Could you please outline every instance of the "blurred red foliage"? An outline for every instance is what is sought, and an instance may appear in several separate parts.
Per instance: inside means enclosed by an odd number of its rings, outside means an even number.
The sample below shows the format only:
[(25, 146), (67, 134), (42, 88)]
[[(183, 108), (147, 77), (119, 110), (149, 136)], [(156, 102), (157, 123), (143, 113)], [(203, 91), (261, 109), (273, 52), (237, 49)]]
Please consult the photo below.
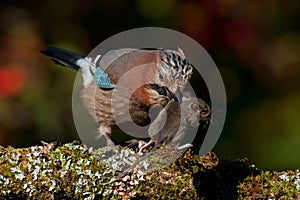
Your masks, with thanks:
[(24, 69), (17, 66), (13, 66), (9, 65), (10, 66), (5, 66), (2, 68), (0, 68), (0, 97), (8, 98), (13, 97), (19, 94), (23, 89), (27, 81), (26, 73)]

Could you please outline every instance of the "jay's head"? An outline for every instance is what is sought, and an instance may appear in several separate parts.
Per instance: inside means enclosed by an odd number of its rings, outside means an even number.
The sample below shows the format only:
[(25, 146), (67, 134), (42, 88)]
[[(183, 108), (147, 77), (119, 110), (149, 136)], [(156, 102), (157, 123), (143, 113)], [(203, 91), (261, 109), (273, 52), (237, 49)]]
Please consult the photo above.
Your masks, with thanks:
[(173, 100), (180, 103), (182, 102), (182, 94), (185, 87), (193, 72), (193, 68), (189, 61), (186, 58), (182, 50), (178, 47), (178, 51), (170, 50), (160, 50), (160, 62), (159, 62), (154, 84), (150, 84), (150, 87), (153, 91), (153, 93), (157, 92), (158, 98), (162, 98), (162, 101), (166, 100), (166, 102)]

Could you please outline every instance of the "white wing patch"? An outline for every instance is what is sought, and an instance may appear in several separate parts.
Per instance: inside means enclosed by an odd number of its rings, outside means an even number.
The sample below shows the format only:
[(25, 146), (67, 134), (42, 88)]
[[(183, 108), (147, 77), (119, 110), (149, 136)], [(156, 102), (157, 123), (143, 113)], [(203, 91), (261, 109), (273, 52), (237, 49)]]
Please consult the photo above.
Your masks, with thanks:
[(84, 88), (87, 88), (88, 86), (94, 79), (93, 73), (96, 71), (96, 64), (99, 59), (101, 56), (102, 55), (97, 55), (95, 59), (94, 59), (90, 57), (86, 57), (82, 59), (77, 60), (76, 64), (81, 67), (79, 71), (81, 72), (83, 78), (83, 82)]

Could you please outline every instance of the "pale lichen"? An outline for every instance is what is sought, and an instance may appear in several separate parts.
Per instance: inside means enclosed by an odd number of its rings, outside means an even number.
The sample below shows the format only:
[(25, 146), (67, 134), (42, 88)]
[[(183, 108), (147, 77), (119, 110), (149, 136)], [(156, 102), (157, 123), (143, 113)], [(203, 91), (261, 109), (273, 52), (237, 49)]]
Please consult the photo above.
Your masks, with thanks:
[(246, 197), (252, 199), (300, 199), (300, 189), (299, 185), (300, 181), (300, 175), (299, 170), (293, 171), (289, 170), (280, 172), (276, 171), (261, 171), (259, 174), (247, 177), (239, 186), (239, 199), (243, 199)]
[[(56, 148), (54, 144), (44, 143), (44, 146), (34, 146), (29, 148), (15, 149), (11, 147), (4, 148), (0, 147), (0, 197), (12, 198), (47, 199), (58, 199), (65, 196), (71, 199), (94, 199), (97, 195), (109, 199), (113, 196), (113, 192), (107, 193), (103, 196), (103, 184), (109, 181), (114, 172), (108, 170), (104, 163), (98, 161), (97, 157), (93, 156), (86, 146), (75, 143), (69, 143)], [(106, 175), (101, 174), (105, 171)]]
[(258, 171), (254, 165), (249, 165), (246, 159), (231, 161), (219, 158), (213, 153), (200, 157), (188, 151), (178, 159), (177, 153), (174, 149), (162, 148), (155, 152), (140, 156), (132, 149), (119, 147), (111, 149), (107, 147), (94, 150), (75, 142), (58, 146), (54, 144), (45, 143), (41, 146), (35, 146), (28, 148), (17, 149), (10, 147), (5, 148), (0, 146), (0, 200), (5, 199), (106, 199), (218, 199), (250, 199), (288, 199), (299, 198), (300, 182), (300, 170), (279, 172)]

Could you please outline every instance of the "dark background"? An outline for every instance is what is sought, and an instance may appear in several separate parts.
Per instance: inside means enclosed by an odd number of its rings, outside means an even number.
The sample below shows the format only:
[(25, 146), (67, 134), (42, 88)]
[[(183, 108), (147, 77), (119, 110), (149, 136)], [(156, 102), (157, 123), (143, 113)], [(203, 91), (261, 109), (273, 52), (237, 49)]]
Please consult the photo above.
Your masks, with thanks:
[(227, 117), (223, 132), (214, 150), (219, 155), (230, 159), (248, 157), (251, 162), (264, 169), (288, 169), (299, 168), (300, 163), (300, 4), (298, 0), (291, 1), (257, 0), (205, 0), (201, 1), (149, 0), (130, 1), (112, 0), (108, 1), (100, 0), (85, 1), (81, 0), (51, 1), (4, 1), (0, 2), (0, 143), (5, 146), (23, 147), (39, 144), (41, 140), (67, 142), (78, 138), (73, 120), (71, 104), (73, 84), (77, 72), (53, 64), (39, 54), (40, 50), (50, 46), (57, 46), (82, 53), (87, 53), (103, 40), (122, 31), (137, 27), (154, 26), (170, 28), (186, 34), (200, 43), (209, 53), (219, 68), (225, 84), (228, 101)]

